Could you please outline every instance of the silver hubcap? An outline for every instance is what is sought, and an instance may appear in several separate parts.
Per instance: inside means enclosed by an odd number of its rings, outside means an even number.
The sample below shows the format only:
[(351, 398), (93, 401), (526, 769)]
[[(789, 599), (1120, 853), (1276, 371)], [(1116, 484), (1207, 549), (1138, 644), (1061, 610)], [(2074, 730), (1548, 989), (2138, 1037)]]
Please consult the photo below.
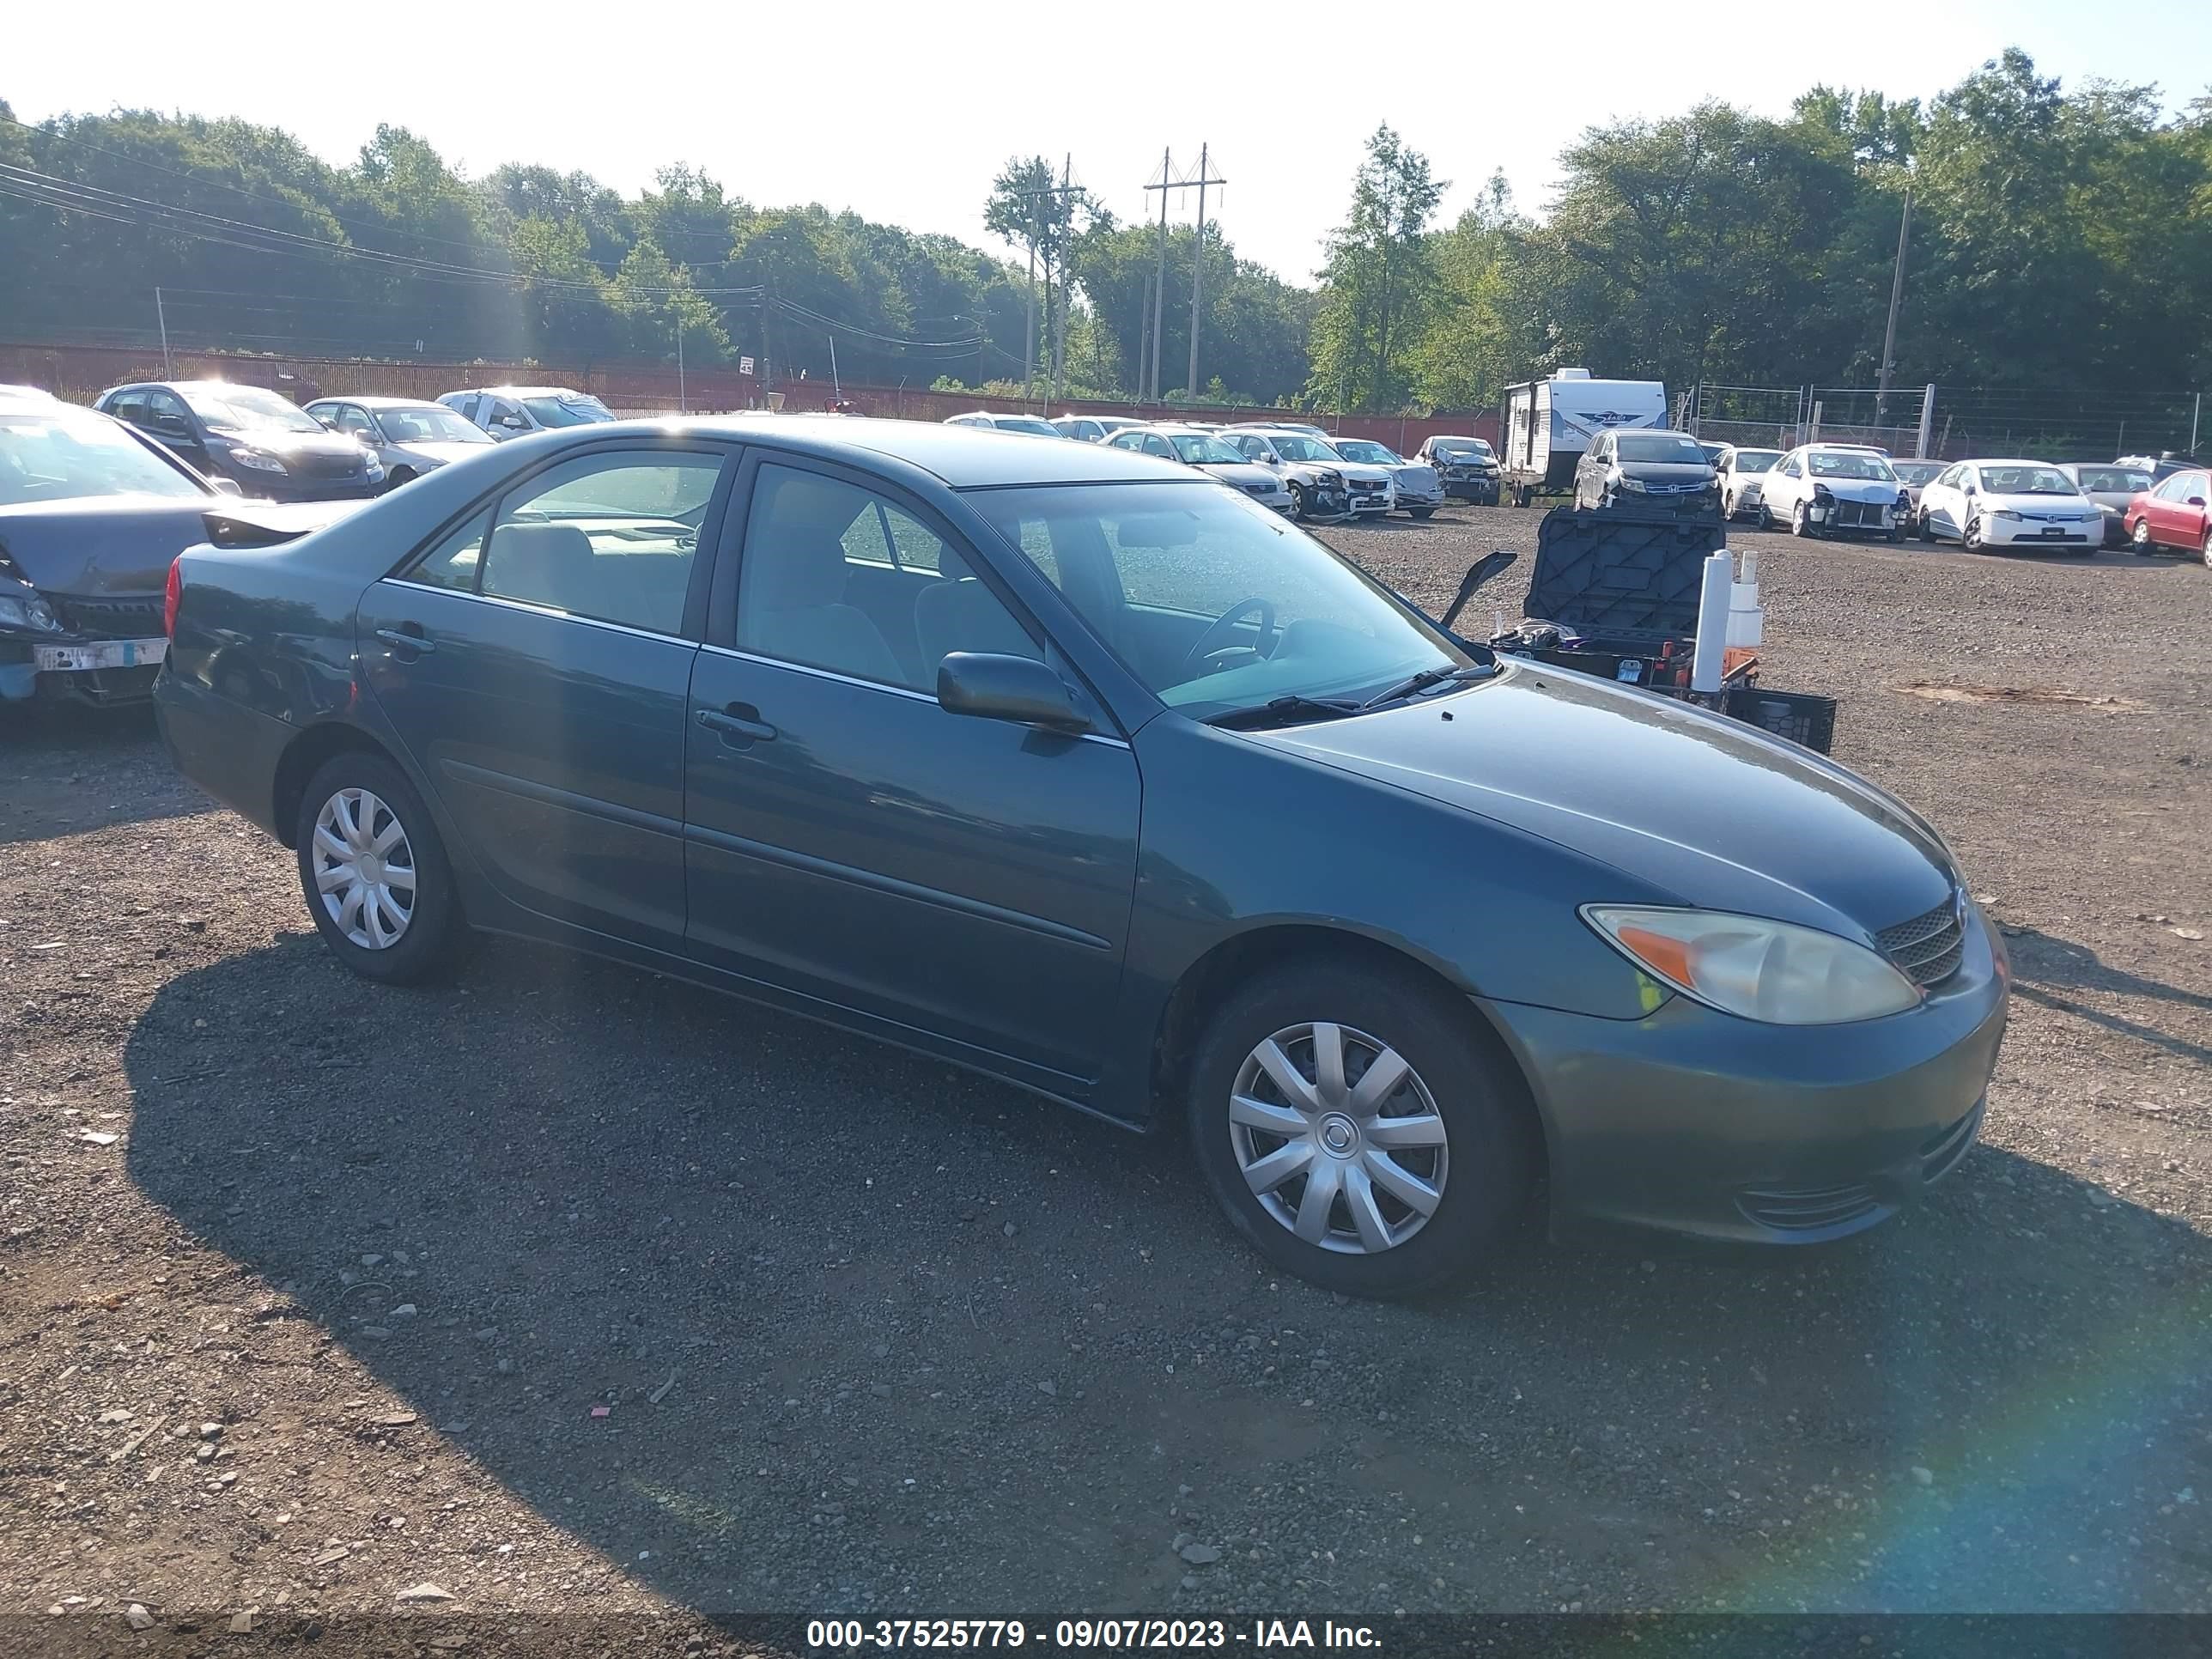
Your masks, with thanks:
[(313, 830), (313, 865), (319, 900), (336, 926), (353, 943), (368, 950), (386, 950), (398, 943), (409, 927), (416, 899), (416, 873), (410, 844), (402, 823), (387, 804), (369, 791), (350, 787), (334, 793), (321, 807)]
[(1347, 1025), (1316, 1022), (1280, 1030), (1252, 1049), (1238, 1072), (1229, 1105), (1231, 1146), (1245, 1180), (1267, 1215), (1305, 1242), (1335, 1253), (1374, 1255), (1404, 1243), (1424, 1227), (1440, 1205), (1447, 1175), (1447, 1131), (1431, 1096), (1413, 1069), (1388, 1045)]

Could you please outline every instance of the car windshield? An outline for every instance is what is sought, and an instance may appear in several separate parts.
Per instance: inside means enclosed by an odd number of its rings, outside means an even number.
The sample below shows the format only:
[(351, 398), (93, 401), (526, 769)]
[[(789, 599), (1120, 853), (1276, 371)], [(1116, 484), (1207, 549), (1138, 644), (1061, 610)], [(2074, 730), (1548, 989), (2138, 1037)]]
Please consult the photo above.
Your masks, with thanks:
[(323, 429), (314, 418), (280, 395), (258, 388), (216, 383), (179, 385), (175, 390), (196, 414), (210, 426), (233, 430), (318, 433)]
[(1048, 423), (1040, 419), (1018, 416), (995, 416), (991, 418), (993, 426), (998, 430), (1055, 438), (1064, 435)]
[(1944, 469), (1944, 463), (1939, 461), (1906, 461), (1893, 463), (1893, 470), (1900, 481), (1911, 485), (1924, 485)]
[(1782, 457), (1781, 452), (1764, 449), (1738, 449), (1735, 453), (1732, 464), (1733, 469), (1738, 474), (1771, 471)]
[(1681, 434), (1623, 432), (1615, 437), (1615, 454), (1620, 460), (1634, 463), (1706, 465), (1705, 450), (1694, 440)]
[(488, 434), (444, 406), (432, 404), (413, 404), (378, 408), (371, 411), (387, 440), (394, 443), (427, 442), (490, 444), (495, 441)]
[(1340, 461), (1343, 458), (1328, 444), (1318, 439), (1296, 433), (1285, 433), (1269, 440), (1279, 454), (1286, 460), (1324, 464)]
[(33, 408), (0, 408), (0, 506), (85, 497), (137, 495), (197, 499), (210, 494), (185, 473), (158, 457), (109, 417), (60, 403)]
[(1424, 670), (1470, 667), (1472, 659), (1407, 611), (1380, 586), (1323, 545), (1241, 494), (1194, 482), (1109, 485), (1056, 485), (981, 491), (968, 497), (1012, 545), (1030, 558), (1136, 678), (1168, 705), (1198, 720), (1292, 697), (1355, 701), (1383, 691)]
[(2079, 494), (2074, 482), (2055, 466), (2038, 465), (1984, 465), (1978, 469), (1982, 483), (1988, 490), (1997, 494), (2074, 495)]
[(1432, 447), (1434, 454), (1454, 459), (1481, 459), (1492, 457), (1492, 452), (1486, 441), (1459, 439), (1440, 439), (1435, 441)]
[(526, 409), (545, 428), (560, 428), (614, 421), (613, 413), (596, 398), (585, 394), (566, 394), (557, 396), (526, 397), (520, 399)]
[(1187, 465), (1202, 465), (1243, 462), (1246, 458), (1218, 440), (1206, 434), (1176, 434), (1169, 439), (1179, 459)]
[(1897, 478), (1885, 459), (1869, 453), (1845, 451), (1813, 452), (1808, 457), (1808, 471), (1815, 477), (1895, 483)]
[(1335, 441), (1334, 447), (1345, 459), (1359, 463), (1389, 465), (1404, 465), (1402, 460), (1385, 446), (1372, 441), (1340, 439)]
[(2084, 467), (2077, 469), (2079, 488), (2085, 493), (2136, 493), (2149, 490), (2153, 482), (2148, 471), (2114, 467)]

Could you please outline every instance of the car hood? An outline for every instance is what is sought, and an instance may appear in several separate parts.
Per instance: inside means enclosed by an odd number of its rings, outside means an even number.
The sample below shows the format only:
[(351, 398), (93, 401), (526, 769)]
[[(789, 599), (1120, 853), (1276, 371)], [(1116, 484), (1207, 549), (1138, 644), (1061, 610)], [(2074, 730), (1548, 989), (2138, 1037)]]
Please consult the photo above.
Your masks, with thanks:
[(1243, 490), (1259, 485), (1268, 486), (1271, 493), (1279, 493), (1285, 488), (1282, 477), (1269, 468), (1249, 462), (1228, 463), (1200, 463), (1199, 469)]
[(319, 430), (312, 433), (258, 429), (250, 431), (212, 427), (213, 434), (234, 446), (261, 451), (282, 459), (334, 458), (362, 459), (368, 453), (351, 437)]
[(212, 495), (199, 498), (102, 497), (0, 507), (0, 548), (36, 586), (52, 592), (84, 597), (160, 595), (171, 562), (184, 549), (211, 538), (210, 517), (280, 539), (319, 527), (362, 504), (350, 501), (281, 505)]
[(1642, 482), (1669, 485), (1698, 485), (1710, 483), (1716, 477), (1711, 469), (1701, 465), (1626, 460), (1616, 463), (1615, 469), (1620, 476)]
[(2002, 494), (1991, 492), (1978, 498), (1985, 510), (2013, 512), (2045, 518), (2081, 520), (2087, 518), (2096, 503), (2080, 496), (2027, 494)]
[(1893, 481), (1847, 478), (1814, 477), (1808, 480), (1810, 485), (1826, 488), (1835, 499), (1858, 502), (1893, 504), (1904, 485)]
[(1371, 485), (1389, 484), (1391, 481), (1391, 470), (1383, 466), (1370, 464), (1346, 462), (1340, 464), (1330, 464), (1349, 482)]
[[(1813, 752), (1688, 705), (1578, 674), (1512, 662), (1496, 678), (1443, 698), (1419, 699), (1370, 714), (1244, 735), (1273, 749), (1413, 793), (1574, 849), (1681, 903), (1790, 921), (1832, 932), (1871, 933), (1942, 904), (1957, 884), (1948, 850), (1924, 820), (1879, 788)], [(1589, 902), (1639, 893), (1590, 893)]]
[(1481, 471), (1496, 471), (1498, 464), (1493, 457), (1486, 457), (1475, 453), (1462, 455), (1443, 455), (1432, 457), (1430, 465), (1449, 469), (1469, 469)]
[(387, 462), (394, 460), (411, 462), (435, 466), (464, 460), (483, 453), (495, 446), (462, 441), (387, 443), (383, 450)]
[(1425, 463), (1407, 463), (1390, 469), (1400, 489), (1418, 492), (1434, 491), (1441, 486), (1441, 476), (1436, 468)]

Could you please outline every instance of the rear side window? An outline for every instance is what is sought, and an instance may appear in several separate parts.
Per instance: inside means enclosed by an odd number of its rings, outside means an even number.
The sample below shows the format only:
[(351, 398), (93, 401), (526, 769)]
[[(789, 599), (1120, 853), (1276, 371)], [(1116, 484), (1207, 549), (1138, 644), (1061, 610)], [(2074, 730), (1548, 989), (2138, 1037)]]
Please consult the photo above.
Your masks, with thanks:
[(542, 472), (509, 493), (495, 509), (475, 515), (437, 542), (408, 572), (410, 579), (448, 589), (509, 599), (658, 633), (679, 635), (701, 528), (723, 467), (720, 457), (699, 453), (617, 451), (587, 456)]

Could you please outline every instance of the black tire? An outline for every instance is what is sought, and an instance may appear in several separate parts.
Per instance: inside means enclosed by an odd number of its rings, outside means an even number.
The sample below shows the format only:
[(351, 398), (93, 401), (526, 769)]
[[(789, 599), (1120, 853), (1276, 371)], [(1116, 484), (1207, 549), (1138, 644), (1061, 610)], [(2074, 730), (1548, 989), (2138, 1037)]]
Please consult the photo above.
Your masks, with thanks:
[(1423, 506), (1407, 508), (1410, 518), (1417, 521), (1426, 520), (1431, 518), (1437, 510), (1434, 506)]
[[(1426, 1292), (1472, 1269), (1525, 1209), (1535, 1169), (1537, 1131), (1525, 1086), (1492, 1038), (1475, 1027), (1468, 1007), (1413, 973), (1356, 962), (1312, 961), (1285, 963), (1249, 981), (1213, 1012), (1189, 1067), (1186, 1109), (1194, 1154), (1209, 1187), (1239, 1232), (1277, 1267), (1332, 1291), (1368, 1297), (1398, 1298)], [(1401, 1243), (1371, 1254), (1342, 1254), (1302, 1240), (1264, 1206), (1244, 1178), (1232, 1138), (1228, 1105), (1243, 1062), (1264, 1040), (1298, 1024), (1325, 1019), (1371, 1036), (1396, 1051), (1426, 1085), (1448, 1139), (1442, 1200), (1427, 1221)]]
[(1292, 501), (1291, 517), (1294, 522), (1304, 522), (1310, 516), (1307, 494), (1303, 486), (1294, 482), (1289, 485)]
[(1762, 499), (1756, 511), (1756, 525), (1761, 532), (1772, 532), (1776, 527), (1776, 522), (1766, 502)]
[(1905, 538), (1905, 528), (1901, 525), (1893, 524), (1887, 532), (1887, 539), (1893, 544), (1901, 544)]
[(1960, 544), (1968, 551), (1981, 552), (1985, 550), (1983, 539), (1981, 522), (1978, 517), (1970, 517), (1964, 526)]
[(1924, 508), (1917, 513), (1916, 521), (1916, 532), (1918, 539), (1924, 543), (1933, 544), (1937, 540), (1927, 512)]
[(1812, 538), (1815, 533), (1806, 503), (1801, 500), (1793, 506), (1790, 528), (1792, 536), (1803, 538)]
[(2201, 562), (2208, 568), (2212, 568), (2212, 524), (2209, 524), (2199, 550)]
[(396, 469), (388, 475), (385, 488), (385, 493), (388, 493), (411, 481), (417, 475), (410, 468), (403, 466)]
[(2151, 537), (2147, 519), (2139, 517), (2130, 532), (2130, 544), (2137, 556), (2152, 556), (2155, 551), (2155, 544)]
[[(447, 857), (430, 813), (404, 774), (385, 756), (366, 750), (347, 750), (319, 768), (305, 788), (295, 828), (297, 865), (307, 910), (325, 942), (345, 967), (365, 978), (387, 984), (414, 984), (434, 976), (454, 963), (467, 934)], [(379, 949), (355, 942), (340, 927), (319, 893), (315, 864), (317, 823), (324, 807), (342, 792), (362, 789), (380, 799), (389, 816), (376, 816), (376, 827), (397, 822), (401, 827), (416, 884), (413, 902), (397, 942)]]

